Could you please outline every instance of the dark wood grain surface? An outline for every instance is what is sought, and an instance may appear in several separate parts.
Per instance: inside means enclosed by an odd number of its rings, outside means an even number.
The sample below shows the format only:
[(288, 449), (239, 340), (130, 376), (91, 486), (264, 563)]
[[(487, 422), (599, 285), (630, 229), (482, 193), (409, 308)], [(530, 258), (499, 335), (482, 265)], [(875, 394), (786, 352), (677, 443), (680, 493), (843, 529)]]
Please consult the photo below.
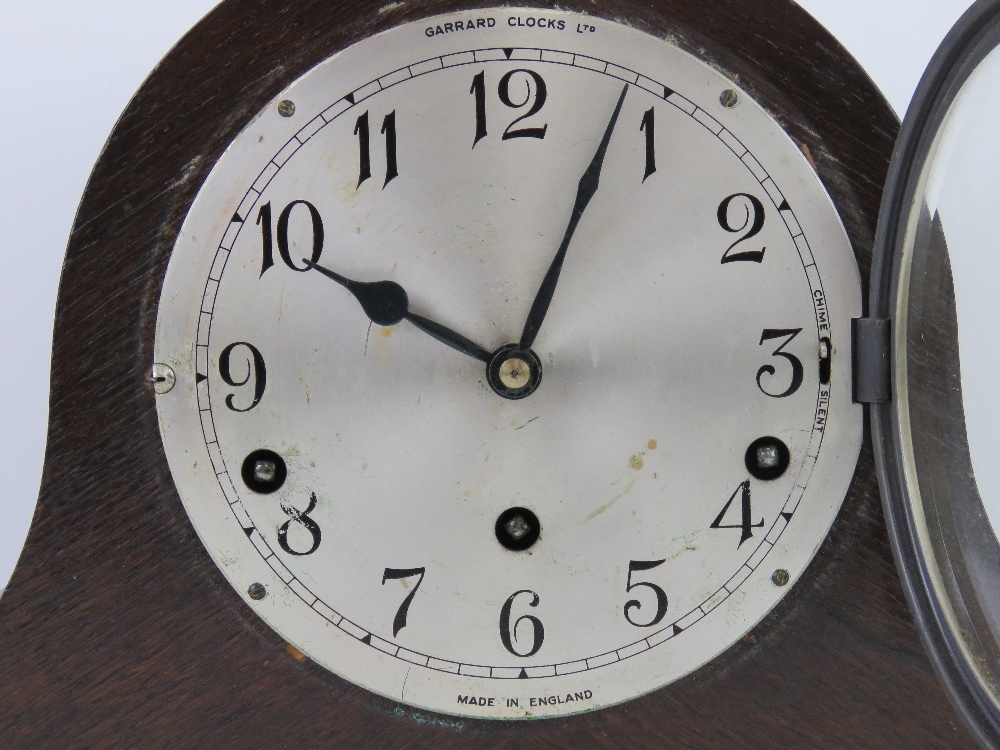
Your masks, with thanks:
[[(372, 2), (228, 0), (182, 40), (140, 90), (113, 133), (84, 195), (68, 250), (57, 309), (48, 446), (41, 495), (24, 554), (0, 603), (0, 748), (745, 748), (960, 748), (973, 746), (932, 673), (906, 608), (884, 527), (870, 448), (866, 443), (852, 489), (832, 532), (800, 583), (752, 633), (697, 673), (641, 699), (582, 716), (533, 722), (485, 722), (423, 713), (372, 695), (286, 650), (285, 644), (240, 602), (198, 541), (172, 484), (158, 434), (153, 392), (144, 377), (150, 364), (158, 291), (175, 236), (192, 199), (222, 150), (251, 116), (290, 81), (333, 52), (377, 28), (456, 7), (454, 0), (417, 0), (380, 14)], [(867, 279), (881, 189), (899, 123), (858, 65), (808, 15), (788, 0), (658, 0), (616, 3), (603, 13), (673, 38), (733, 76), (773, 113), (808, 152), (838, 206)], [(608, 3), (570, 0), (559, 7), (601, 14)]]

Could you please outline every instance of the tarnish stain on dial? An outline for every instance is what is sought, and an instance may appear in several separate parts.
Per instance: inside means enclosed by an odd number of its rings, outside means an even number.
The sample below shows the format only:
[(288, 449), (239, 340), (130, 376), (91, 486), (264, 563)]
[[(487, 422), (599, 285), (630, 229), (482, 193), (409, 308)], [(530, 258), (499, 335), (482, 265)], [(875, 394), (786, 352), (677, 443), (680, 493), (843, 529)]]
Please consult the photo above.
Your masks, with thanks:
[(647, 450), (641, 451), (631, 455), (629, 459), (629, 466), (634, 470), (641, 470), (644, 466), (644, 459), (648, 452), (656, 449), (658, 444), (656, 439), (650, 439), (646, 446)]
[(680, 542), (682, 546), (679, 550), (666, 558), (667, 562), (674, 560), (686, 552), (697, 551), (697, 546), (693, 544), (694, 540), (702, 533), (697, 531), (674, 538), (670, 543)]
[(635, 485), (636, 479), (633, 475), (628, 481), (624, 489), (610, 501), (599, 507), (587, 516), (586, 521), (590, 521), (601, 515), (610, 508), (631, 492)]

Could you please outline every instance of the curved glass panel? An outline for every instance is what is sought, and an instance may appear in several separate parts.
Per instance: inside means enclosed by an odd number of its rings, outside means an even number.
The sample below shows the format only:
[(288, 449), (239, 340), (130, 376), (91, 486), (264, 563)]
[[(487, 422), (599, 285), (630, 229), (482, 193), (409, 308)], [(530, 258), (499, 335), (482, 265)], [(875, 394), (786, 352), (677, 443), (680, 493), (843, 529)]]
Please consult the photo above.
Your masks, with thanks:
[(938, 221), (941, 242), (947, 247), (951, 263), (957, 311), (962, 390), (971, 461), (980, 495), (995, 536), (1000, 528), (1000, 398), (997, 391), (1000, 356), (1000, 220), (1000, 50), (994, 49), (976, 68), (955, 99), (941, 132), (939, 146), (930, 164), (925, 203), (928, 213)]
[[(891, 188), (899, 194), (886, 199), (882, 220), (893, 224), (885, 235), (896, 243), (898, 274), (892, 311), (894, 334), (894, 426), (898, 433), (898, 475), (903, 488), (886, 487), (887, 510), (903, 578), (924, 640), (955, 701), (971, 723), (996, 728), (1000, 710), (1000, 504), (1000, 401), (993, 385), (1000, 367), (1000, 298), (995, 291), (1000, 278), (1000, 61), (997, 33), (969, 24), (960, 43), (942, 51), (922, 87), (923, 99), (908, 116), (895, 159), (909, 159), (905, 166), (895, 165)], [(892, 484), (892, 470), (882, 467), (884, 483)], [(995, 730), (983, 729), (982, 740)]]

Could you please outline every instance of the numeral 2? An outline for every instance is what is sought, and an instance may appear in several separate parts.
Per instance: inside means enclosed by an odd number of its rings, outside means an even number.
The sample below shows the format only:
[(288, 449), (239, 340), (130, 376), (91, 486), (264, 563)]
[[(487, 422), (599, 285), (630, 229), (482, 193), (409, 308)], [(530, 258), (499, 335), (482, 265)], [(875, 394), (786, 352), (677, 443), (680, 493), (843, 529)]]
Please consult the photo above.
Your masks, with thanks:
[[(748, 230), (745, 234), (730, 245), (723, 255), (721, 260), (722, 264), (741, 261), (761, 263), (763, 259), (766, 249), (732, 252), (735, 247), (757, 235), (764, 226), (765, 218), (764, 206), (761, 201), (752, 195), (745, 193), (737, 193), (726, 198), (720, 203), (717, 213), (718, 222), (725, 231), (732, 233), (737, 233)], [(745, 216), (743, 222), (738, 226), (731, 225), (729, 221), (729, 211), (731, 204), (738, 198), (746, 199), (750, 206), (743, 205)]]
[(419, 579), (410, 592), (405, 598), (397, 611), (393, 621), (393, 636), (396, 637), (401, 630), (407, 625), (407, 613), (410, 605), (423, 579), (425, 571), (424, 567), (409, 569), (398, 569), (386, 568), (383, 575), (382, 584), (384, 586), (387, 580), (398, 580), (412, 577), (413, 576), (419, 576)]
[[(371, 156), (369, 118), (369, 112), (367, 111), (358, 117), (354, 131), (359, 143), (359, 174), (358, 187), (371, 177)], [(385, 136), (386, 146), (386, 174), (383, 189), (398, 175), (396, 123), (395, 118), (395, 110), (384, 117), (380, 133)]]
[[(750, 481), (746, 480), (736, 488), (719, 514), (709, 527), (713, 529), (741, 529), (742, 533), (738, 548), (746, 541), (753, 537), (752, 528), (762, 528), (764, 524), (763, 518), (756, 524), (752, 523), (752, 515)], [(740, 495), (741, 507), (741, 522), (737, 524), (724, 524), (723, 521), (730, 507), (736, 499), (738, 493)]]

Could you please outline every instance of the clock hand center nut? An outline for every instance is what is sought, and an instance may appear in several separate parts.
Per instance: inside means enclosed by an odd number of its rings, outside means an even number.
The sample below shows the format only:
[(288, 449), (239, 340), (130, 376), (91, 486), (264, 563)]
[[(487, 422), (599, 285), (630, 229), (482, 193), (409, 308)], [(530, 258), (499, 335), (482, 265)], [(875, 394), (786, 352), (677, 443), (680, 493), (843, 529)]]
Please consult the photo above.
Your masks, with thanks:
[(523, 398), (534, 392), (540, 384), (542, 375), (542, 365), (537, 355), (531, 349), (522, 349), (514, 344), (507, 344), (498, 349), (492, 356), (487, 367), (487, 379), (494, 392), (504, 398), (515, 400)]

